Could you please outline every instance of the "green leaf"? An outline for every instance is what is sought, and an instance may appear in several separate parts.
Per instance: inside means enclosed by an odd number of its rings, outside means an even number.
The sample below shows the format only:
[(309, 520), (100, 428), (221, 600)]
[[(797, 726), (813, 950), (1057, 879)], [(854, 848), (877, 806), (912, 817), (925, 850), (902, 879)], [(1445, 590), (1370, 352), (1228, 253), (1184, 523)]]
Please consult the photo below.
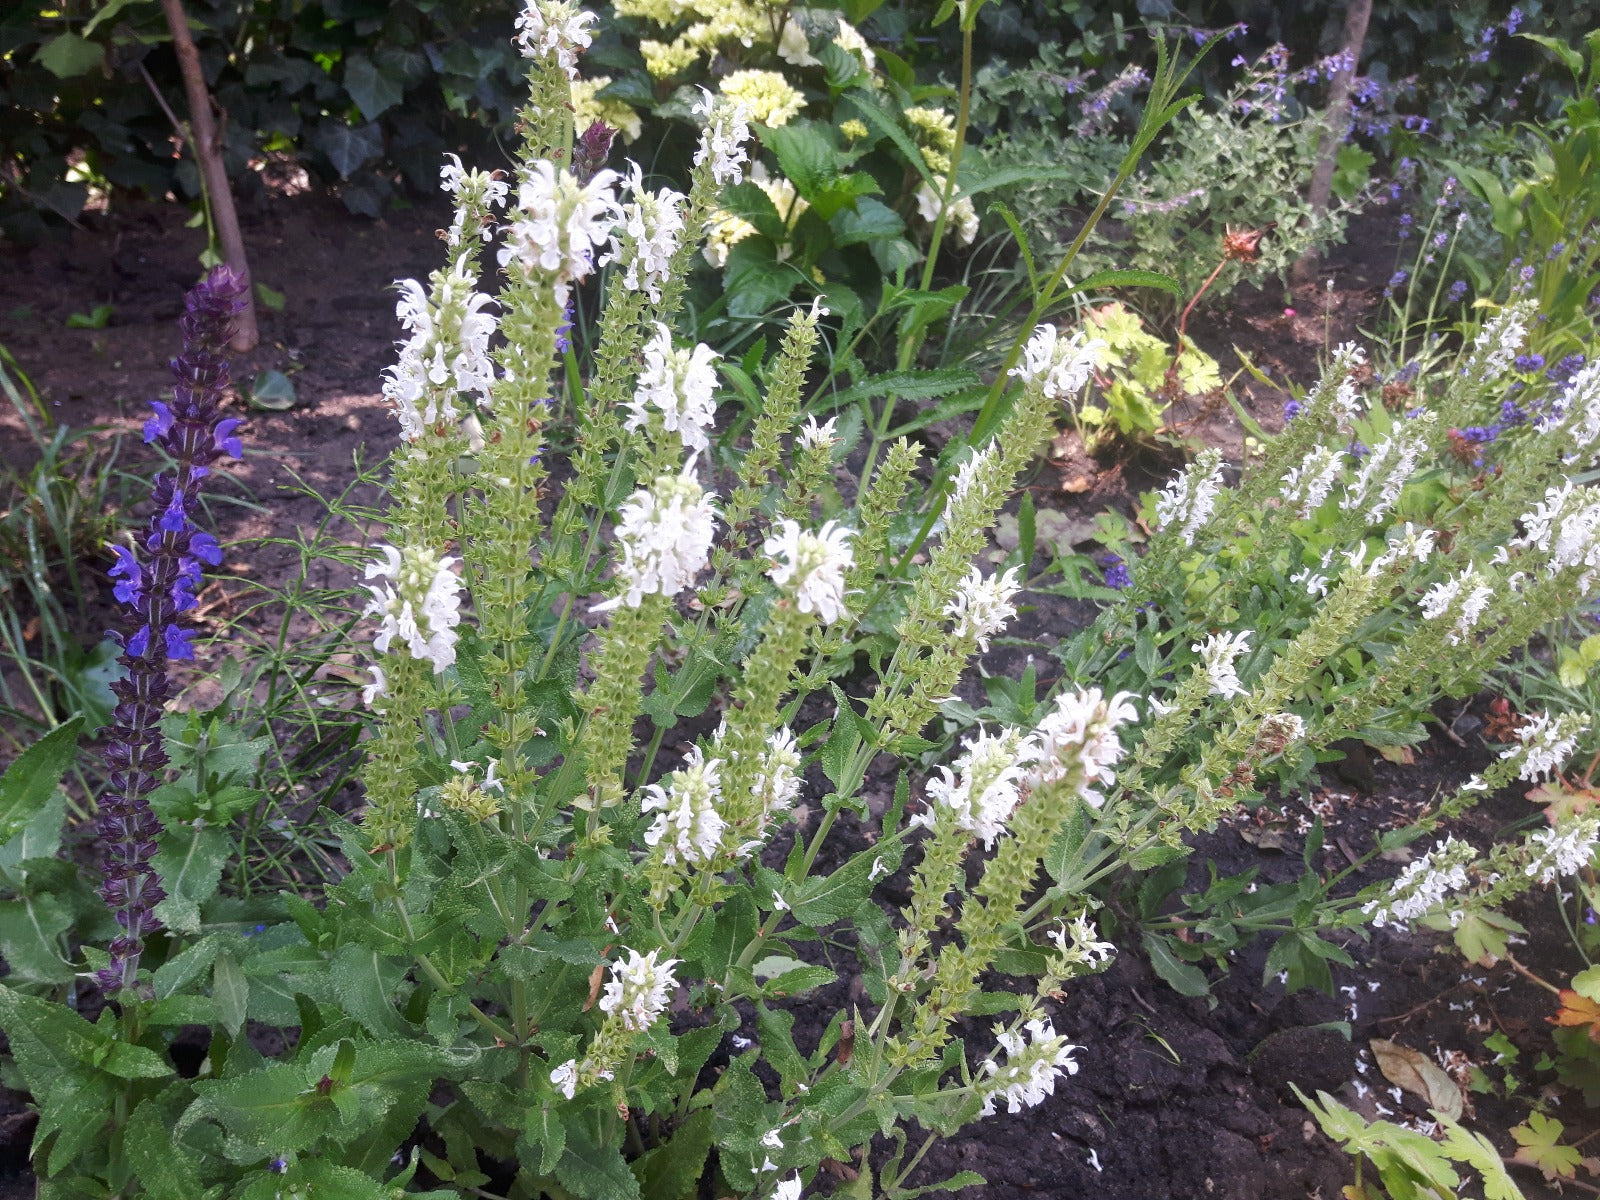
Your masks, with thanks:
[(60, 34), (43, 45), (36, 53), (35, 60), (58, 78), (71, 78), (85, 74), (101, 66), (105, 58), (104, 46), (80, 36), (69, 32)]
[(404, 97), (403, 81), (378, 68), (365, 54), (356, 53), (346, 58), (343, 82), (345, 89), (366, 120), (371, 121), (401, 102)]
[(346, 945), (339, 949), (330, 967), (331, 980), (345, 1011), (376, 1037), (409, 1037), (411, 1031), (395, 1011), (392, 997), (404, 980), (406, 972), (403, 966), (366, 946)]
[(773, 151), (783, 174), (792, 182), (800, 195), (810, 202), (839, 177), (841, 165), (839, 153), (833, 141), (832, 127), (815, 121), (802, 120), (790, 122), (780, 127), (763, 130), (761, 137), (763, 144)]
[(8, 979), (14, 983), (71, 984), (76, 974), (74, 966), (62, 956), (61, 937), (72, 925), (72, 915), (53, 895), (39, 893), (0, 903), (0, 953), (10, 970)]
[(75, 716), (42, 737), (19, 756), (0, 777), (0, 845), (7, 843), (20, 834), (54, 794), (62, 776), (75, 759), (78, 739), (83, 723), (82, 716)]
[(669, 1141), (649, 1151), (631, 1164), (633, 1172), (640, 1182), (642, 1194), (653, 1200), (685, 1200), (696, 1193), (712, 1143), (712, 1114), (710, 1109), (702, 1108), (691, 1114), (683, 1124), (674, 1131)]
[(223, 829), (178, 826), (162, 832), (153, 864), (168, 896), (156, 906), (156, 915), (169, 929), (194, 935), (200, 931), (201, 906), (215, 896), (223, 868), (232, 853), (232, 841)]
[(172, 1137), (170, 1120), (164, 1108), (154, 1100), (146, 1100), (134, 1109), (123, 1134), (123, 1152), (132, 1171), (151, 1200), (195, 1200), (204, 1194), (195, 1157)]
[(96, 305), (88, 314), (75, 312), (68, 316), (65, 323), (67, 328), (97, 330), (106, 329), (115, 311), (114, 306), (109, 304)]
[(879, 201), (866, 196), (857, 201), (853, 208), (846, 208), (834, 213), (829, 220), (834, 236), (835, 246), (842, 248), (868, 242), (897, 237), (905, 231), (904, 221), (891, 208)]
[(1146, 933), (1143, 938), (1144, 947), (1157, 974), (1182, 995), (1192, 997), (1210, 997), (1210, 986), (1204, 974), (1197, 968), (1178, 959), (1168, 945), (1166, 939), (1152, 933)]
[(1128, 268), (1118, 268), (1096, 271), (1069, 289), (1075, 292), (1091, 292), (1120, 287), (1144, 287), (1153, 288), (1181, 296), (1183, 292), (1180, 284), (1170, 276), (1156, 271)]
[(796, 1047), (793, 1036), (794, 1014), (786, 1009), (771, 1009), (759, 1001), (756, 1007), (756, 1022), (762, 1055), (771, 1067), (778, 1072), (786, 1094), (793, 1092), (796, 1084), (805, 1080), (808, 1074), (806, 1063)]
[(569, 1135), (564, 1153), (555, 1170), (556, 1179), (572, 1194), (583, 1200), (641, 1200), (640, 1184), (616, 1148), (596, 1145), (581, 1135)]
[(269, 369), (258, 373), (249, 390), (249, 399), (252, 406), (265, 411), (286, 411), (294, 406), (297, 401), (297, 393), (293, 381), (281, 371)]
[(245, 1022), (248, 1004), (249, 980), (239, 968), (231, 954), (225, 952), (218, 955), (213, 966), (213, 994), (219, 1022), (231, 1037), (237, 1037)]
[(82, 36), (86, 38), (92, 35), (101, 24), (119, 15), (123, 9), (132, 4), (142, 4), (151, 2), (151, 0), (109, 0), (106, 4), (96, 12), (82, 29)]
[(310, 140), (313, 147), (325, 155), (343, 179), (348, 179), (366, 163), (380, 156), (383, 151), (383, 136), (376, 122), (360, 126), (351, 126), (341, 121), (328, 120), (319, 125)]
[(528, 1112), (524, 1132), (524, 1140), (539, 1150), (539, 1172), (548, 1175), (564, 1155), (566, 1143), (566, 1130), (559, 1113), (547, 1102)]
[(254, 286), (257, 302), (263, 307), (274, 312), (283, 312), (287, 303), (284, 293), (271, 288), (264, 283), (256, 282)]
[(792, 915), (799, 923), (815, 927), (830, 925), (849, 915), (871, 893), (874, 863), (887, 858), (891, 848), (883, 841), (857, 855), (826, 878), (808, 877), (794, 892), (792, 899)]

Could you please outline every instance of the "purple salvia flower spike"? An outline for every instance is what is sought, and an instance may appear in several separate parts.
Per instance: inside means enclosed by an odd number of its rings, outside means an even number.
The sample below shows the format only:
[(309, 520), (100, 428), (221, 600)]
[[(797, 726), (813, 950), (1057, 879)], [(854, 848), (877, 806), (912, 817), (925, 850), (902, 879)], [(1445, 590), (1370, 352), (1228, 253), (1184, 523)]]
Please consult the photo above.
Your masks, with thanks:
[(111, 686), (117, 698), (104, 757), (111, 772), (95, 824), (103, 856), (102, 896), (123, 932), (109, 944), (110, 963), (97, 976), (107, 994), (134, 987), (146, 934), (159, 927), (154, 908), (165, 897), (152, 864), (161, 827), (147, 799), (169, 761), (159, 727), (170, 692), (168, 661), (193, 658), (192, 632), (175, 619), (192, 607), (203, 576), (202, 561), (217, 566), (222, 554), (214, 536), (193, 528), (190, 514), (209, 463), (225, 454), (238, 454), (237, 419), (218, 419), (218, 407), (229, 382), (228, 364), (220, 354), (232, 336), (234, 315), (243, 307), (242, 278), (225, 267), (217, 267), (187, 294), (180, 324), (185, 349), (170, 365), (177, 381), (171, 403), (156, 402), (144, 429), (146, 440), (159, 445), (175, 462), (175, 470), (158, 478), (151, 489), (156, 511), (147, 529), (133, 537), (133, 548), (111, 547), (118, 560), (108, 573), (119, 580), (113, 592), (129, 613), (121, 663), (128, 675)]

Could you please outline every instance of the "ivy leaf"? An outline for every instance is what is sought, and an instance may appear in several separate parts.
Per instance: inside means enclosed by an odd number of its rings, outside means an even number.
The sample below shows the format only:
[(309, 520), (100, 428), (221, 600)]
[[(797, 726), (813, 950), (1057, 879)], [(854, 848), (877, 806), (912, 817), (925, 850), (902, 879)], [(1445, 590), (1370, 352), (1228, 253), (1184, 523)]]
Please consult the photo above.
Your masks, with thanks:
[(353, 54), (346, 59), (343, 83), (345, 89), (367, 120), (372, 121), (404, 99), (403, 82), (380, 69), (365, 54)]
[(70, 78), (83, 75), (101, 66), (105, 57), (104, 46), (72, 33), (62, 33), (41, 46), (34, 59), (58, 78)]
[(325, 155), (343, 179), (348, 179), (366, 163), (383, 153), (383, 136), (376, 122), (354, 127), (342, 121), (330, 120), (320, 124), (311, 138), (312, 146)]
[(1563, 1131), (1562, 1123), (1538, 1112), (1532, 1112), (1527, 1122), (1512, 1129), (1511, 1134), (1519, 1146), (1511, 1161), (1537, 1167), (1548, 1180), (1573, 1177), (1582, 1159), (1580, 1151), (1573, 1146), (1561, 1145), (1559, 1140)]

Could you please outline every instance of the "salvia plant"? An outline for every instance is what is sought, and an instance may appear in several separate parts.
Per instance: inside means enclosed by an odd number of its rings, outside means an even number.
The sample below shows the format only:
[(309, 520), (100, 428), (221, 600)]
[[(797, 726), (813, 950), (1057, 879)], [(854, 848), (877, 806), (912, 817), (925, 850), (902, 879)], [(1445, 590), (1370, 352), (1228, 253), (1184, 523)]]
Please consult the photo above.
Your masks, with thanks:
[[(689, 261), (749, 159), (750, 111), (728, 95), (700, 101), (701, 138), (686, 193), (606, 168), (598, 148), (574, 137), (569, 88), (595, 18), (560, 0), (543, 0), (516, 22), (531, 89), (510, 179), (448, 163), (441, 178), (455, 205), (444, 267), (399, 289), (405, 340), (383, 386), (397, 419), (385, 537), (367, 556), (364, 808), (353, 821), (328, 813), (345, 874), (322, 891), (282, 894), (264, 918), (217, 894), (222, 861), (200, 851), (206, 818), (162, 800), (168, 663), (191, 654), (183, 616), (217, 544), (194, 524), (196, 491), (217, 459), (241, 450), (217, 407), (236, 280), (218, 271), (191, 294), (177, 392), (146, 430), (171, 456), (149, 529), (117, 555), (118, 594), (131, 611), (99, 833), (111, 936), (72, 947), (94, 987), (0, 986), (0, 1025), (41, 1116), (33, 1155), (44, 1195), (585, 1197), (801, 1196), (826, 1162), (861, 1194), (906, 1195), (934, 1138), (1036, 1106), (1080, 1063), (1055, 1023), (1073, 980), (1106, 965), (1095, 885), (1168, 859), (1286, 764), (1461, 682), (1587, 593), (1600, 569), (1600, 505), (1562, 473), (1595, 454), (1600, 372), (1583, 373), (1495, 447), (1502, 469), (1408, 500), (1448, 433), (1494, 394), (1529, 315), (1511, 310), (1416, 417), (1394, 420), (1358, 465), (1347, 452), (1362, 412), (1355, 348), (1344, 348), (1289, 428), (1236, 486), (1208, 453), (1156, 499), (1156, 533), (1057, 696), (970, 732), (944, 766), (930, 732), (1018, 609), (1026, 564), (974, 566), (1025, 466), (1088, 381), (1103, 342), (1047, 325), (1021, 337), (952, 472), (930, 481), (908, 441), (876, 441), (844, 503), (834, 428), (801, 410), (825, 315), (818, 304), (790, 312), (743, 448), (713, 445), (719, 367), (712, 351), (674, 336)], [(1463, 794), (1552, 768), (1574, 731), (1560, 716), (1537, 725)], [(1470, 889), (1448, 844), (1363, 914), (1412, 920), (1424, 895)], [(563, 335), (587, 281), (608, 274), (592, 360), (576, 363)], [(1517, 858), (1525, 879), (1567, 869), (1595, 833), (1587, 824)], [(25, 829), (7, 817), (4, 866), (56, 851), (43, 798)], [(16, 765), (34, 798), (60, 762), (59, 739)], [(835, 1009), (821, 1036), (797, 1036), (794, 1001), (808, 996)], [(558, 396), (575, 424), (569, 461), (557, 462), (547, 440)], [(191, 745), (179, 761), (184, 795), (218, 782)], [(1261, 616), (1254, 571), (1283, 584), (1277, 623)], [(1418, 524), (1384, 532), (1398, 514), (1444, 523), (1454, 511), (1453, 545)], [(1352, 649), (1384, 668), (1339, 672)], [(483, 290), (491, 249), (500, 287)]]

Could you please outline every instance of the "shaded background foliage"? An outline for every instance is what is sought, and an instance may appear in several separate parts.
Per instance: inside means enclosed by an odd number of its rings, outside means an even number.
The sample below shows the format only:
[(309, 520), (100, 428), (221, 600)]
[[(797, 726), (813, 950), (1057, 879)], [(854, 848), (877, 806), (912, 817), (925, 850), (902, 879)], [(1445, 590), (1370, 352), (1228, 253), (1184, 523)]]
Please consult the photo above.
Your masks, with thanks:
[[(222, 115), (229, 171), (245, 205), (261, 194), (263, 167), (298, 163), (358, 213), (375, 216), (395, 197), (431, 188), (444, 151), (483, 153), (510, 129), (520, 77), (505, 4), (488, 0), (186, 0), (208, 81)], [(64, 5), (15, 5), (0, 16), (0, 103), (9, 115), (0, 128), (0, 231), (15, 241), (29, 242), (80, 214), (94, 186), (193, 200), (202, 190), (192, 159), (178, 150), (174, 120), (185, 118), (175, 56), (156, 0), (69, 0)], [(1202, 32), (1245, 23), (1237, 51), (1248, 56), (1282, 41), (1300, 63), (1337, 49), (1344, 6), (1327, 0), (1279, 4), (1253, 0), (1091, 3), (1086, 0), (1026, 0), (984, 8), (979, 18), (978, 60), (997, 73), (1028, 67), (1044, 44), (1059, 44), (1063, 63), (1101, 81), (1152, 52), (1145, 28)], [(1444, 7), (1420, 3), (1379, 4), (1374, 14), (1362, 69), (1377, 79), (1418, 78), (1420, 97), (1434, 94), (1426, 85), (1458, 69), (1461, 45), (1507, 17), (1509, 5), (1472, 0)], [(934, 27), (932, 2), (911, 0), (876, 7), (868, 0), (846, 6), (874, 43), (924, 67), (956, 61), (957, 35), (953, 21)], [(1545, 65), (1534, 48), (1500, 39), (1489, 71), (1490, 101), (1511, 98), (1532, 116), (1559, 100), (1523, 79)], [(1577, 33), (1585, 22), (1585, 5), (1535, 3), (1520, 10), (1553, 34)], [(1220, 95), (1232, 77), (1227, 54), (1203, 62), (1193, 84)], [(1060, 104), (1016, 107), (1016, 121), (1060, 119)], [(619, 67), (629, 49), (596, 47)], [(998, 119), (975, 129), (980, 136), (1005, 127)]]

